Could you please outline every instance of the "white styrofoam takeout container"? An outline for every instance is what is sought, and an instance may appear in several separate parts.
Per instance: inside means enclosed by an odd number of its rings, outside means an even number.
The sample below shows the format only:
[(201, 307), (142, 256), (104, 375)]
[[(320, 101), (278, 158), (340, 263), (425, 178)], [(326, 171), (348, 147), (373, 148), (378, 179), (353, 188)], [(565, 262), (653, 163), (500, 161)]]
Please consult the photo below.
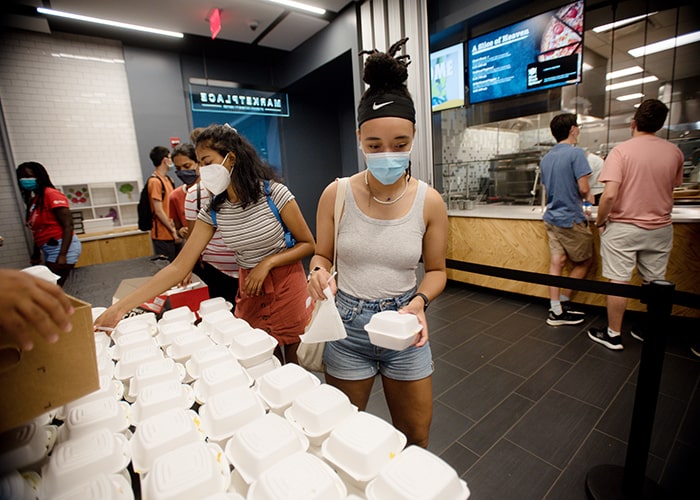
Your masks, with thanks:
[(312, 446), (320, 446), (322, 442), (329, 435), (330, 431), (346, 418), (354, 414), (358, 410), (343, 392), (336, 388), (327, 384), (322, 384), (303, 393), (294, 399), (289, 407), (284, 412), (285, 417), (302, 431), (309, 440)]
[(264, 404), (252, 389), (245, 387), (239, 387), (214, 394), (209, 400), (198, 409), (202, 428), (210, 441), (221, 442), (231, 437), (238, 429), (254, 420), (263, 416), (266, 412)]
[(368, 333), (370, 341), (373, 345), (384, 348), (399, 351), (403, 350), (415, 343), (422, 328), (415, 315), (406, 313), (402, 314), (396, 311), (380, 311), (372, 316), (369, 322), (364, 328)]
[(407, 441), (406, 436), (381, 418), (365, 412), (360, 411), (343, 420), (338, 426), (333, 429), (328, 437), (322, 444), (322, 453), (324, 458), (350, 476), (362, 488), (379, 473), (380, 469), (398, 455), (404, 447)]
[(261, 377), (256, 382), (256, 388), (258, 393), (272, 411), (282, 415), (286, 409), (296, 397), (311, 389), (320, 385), (320, 380), (315, 376), (297, 364), (289, 363), (267, 373)]
[(178, 408), (160, 413), (142, 421), (137, 427), (131, 440), (132, 458), (134, 471), (141, 474), (148, 472), (156, 458), (174, 449), (193, 443), (202, 441), (206, 438), (199, 426), (199, 418), (195, 411)]
[(281, 460), (263, 472), (257, 480), (251, 485), (247, 495), (248, 500), (280, 500), (290, 498), (295, 498), (309, 500), (345, 500), (347, 496), (347, 488), (341, 479), (331, 467), (322, 460), (306, 452), (297, 452)]
[(264, 471), (288, 455), (308, 449), (309, 444), (307, 438), (300, 433), (288, 421), (274, 413), (269, 413), (239, 428), (235, 433), (232, 438), (227, 441), (225, 449), (226, 456), (238, 471), (243, 479), (249, 484), (253, 483)]
[(404, 449), (397, 457), (382, 468), (376, 478), (369, 482), (365, 491), (368, 500), (381, 500), (389, 498), (399, 500), (408, 500), (418, 498), (429, 500), (465, 500), (470, 496), (470, 492), (465, 481), (461, 480), (454, 469), (440, 458), (432, 453), (415, 445), (411, 445)]
[(226, 492), (230, 480), (229, 465), (220, 447), (212, 443), (199, 442), (179, 447), (156, 458), (152, 468), (143, 481), (144, 498), (151, 499), (190, 500), (194, 498), (202, 498), (212, 495)]

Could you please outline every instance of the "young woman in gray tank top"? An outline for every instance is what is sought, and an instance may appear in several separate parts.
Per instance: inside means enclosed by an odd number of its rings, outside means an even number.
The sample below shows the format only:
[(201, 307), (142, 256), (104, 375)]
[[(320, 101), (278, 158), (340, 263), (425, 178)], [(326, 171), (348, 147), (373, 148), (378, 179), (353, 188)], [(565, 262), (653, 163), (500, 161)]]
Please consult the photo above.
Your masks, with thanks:
[[(379, 373), (394, 426), (407, 436), (409, 443), (427, 447), (432, 416), (432, 375), (433, 367), (425, 309), (443, 290), (446, 283), (445, 263), (448, 221), (445, 204), (437, 191), (410, 175), (410, 155), (415, 133), (415, 107), (406, 86), (408, 56), (394, 57), (407, 41), (403, 38), (385, 53), (370, 51), (364, 69), (364, 79), (369, 85), (359, 104), (357, 137), (368, 168), (350, 177), (345, 193), (344, 209), (338, 224), (337, 249), (335, 245), (334, 208), (339, 183), (333, 182), (324, 191), (319, 202), (317, 214), (317, 246), (310, 263), (309, 293), (316, 300), (324, 300), (323, 290), (329, 281), (347, 334), (347, 338), (325, 344), (326, 382), (342, 390), (361, 411), (366, 408), (375, 376)], [(413, 345), (401, 351), (386, 349), (372, 345), (364, 328), (373, 314), (385, 310), (395, 310), (415, 315), (422, 327), (419, 337)], [(417, 284), (416, 269), (422, 256), (425, 272), (423, 279)], [(336, 254), (337, 282), (329, 274)]]

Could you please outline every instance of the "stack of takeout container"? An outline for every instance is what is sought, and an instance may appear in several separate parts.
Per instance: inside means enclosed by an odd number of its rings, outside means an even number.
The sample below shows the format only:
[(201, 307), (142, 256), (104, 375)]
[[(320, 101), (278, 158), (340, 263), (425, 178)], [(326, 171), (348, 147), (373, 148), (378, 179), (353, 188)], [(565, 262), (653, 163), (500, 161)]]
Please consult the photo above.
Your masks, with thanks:
[[(278, 341), (231, 314), (232, 305), (219, 297), (201, 302), (197, 316), (187, 307), (168, 310), (158, 322), (152, 312), (122, 320), (110, 334), (95, 332), (96, 355), (100, 369), (100, 388), (37, 420), (0, 436), (4, 444), (0, 453), (0, 492), (12, 498), (102, 499), (133, 500), (132, 478), (139, 481), (144, 500), (203, 498), (213, 500), (302, 498), (306, 499), (397, 498), (455, 499), (468, 497), (470, 491), (447, 464), (426, 450), (406, 446), (406, 437), (387, 422), (365, 412), (358, 412), (345, 394), (296, 364), (281, 365), (274, 353)], [(414, 315), (376, 315), (367, 327), (374, 343), (397, 351), (413, 344), (421, 328)]]

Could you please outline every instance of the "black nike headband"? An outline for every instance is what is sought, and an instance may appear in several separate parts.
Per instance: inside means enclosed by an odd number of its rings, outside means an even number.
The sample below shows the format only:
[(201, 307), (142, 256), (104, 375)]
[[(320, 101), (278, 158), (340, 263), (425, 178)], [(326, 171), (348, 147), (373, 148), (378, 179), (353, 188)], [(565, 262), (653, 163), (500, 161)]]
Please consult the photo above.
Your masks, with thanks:
[(412, 100), (404, 95), (390, 92), (377, 94), (372, 98), (364, 99), (358, 107), (358, 128), (364, 122), (375, 118), (386, 117), (395, 117), (404, 118), (414, 123), (416, 122), (415, 115), (415, 108)]

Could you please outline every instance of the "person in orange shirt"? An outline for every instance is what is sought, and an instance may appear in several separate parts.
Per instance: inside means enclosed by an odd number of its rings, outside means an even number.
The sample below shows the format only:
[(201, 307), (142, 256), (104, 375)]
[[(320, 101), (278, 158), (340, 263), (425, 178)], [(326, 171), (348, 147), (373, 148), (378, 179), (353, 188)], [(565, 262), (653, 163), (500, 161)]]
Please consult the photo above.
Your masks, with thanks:
[(175, 259), (177, 246), (181, 243), (181, 239), (170, 216), (170, 207), (168, 201), (169, 196), (175, 187), (172, 180), (167, 174), (172, 165), (171, 155), (168, 149), (162, 146), (156, 146), (150, 152), (149, 156), (155, 168), (154, 172), (147, 182), (148, 189), (154, 221), (151, 231), (151, 238), (155, 254), (163, 257), (170, 261)]

